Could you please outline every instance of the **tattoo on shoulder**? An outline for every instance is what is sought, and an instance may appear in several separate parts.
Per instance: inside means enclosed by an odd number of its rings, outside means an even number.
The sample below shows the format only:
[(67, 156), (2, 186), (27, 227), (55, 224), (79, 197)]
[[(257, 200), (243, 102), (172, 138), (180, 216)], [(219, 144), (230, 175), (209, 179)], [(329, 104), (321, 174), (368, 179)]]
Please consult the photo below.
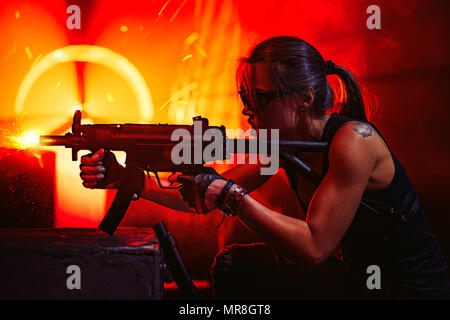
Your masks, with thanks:
[(366, 124), (363, 123), (353, 124), (352, 128), (356, 133), (364, 137), (365, 138), (371, 136), (373, 131), (372, 127)]

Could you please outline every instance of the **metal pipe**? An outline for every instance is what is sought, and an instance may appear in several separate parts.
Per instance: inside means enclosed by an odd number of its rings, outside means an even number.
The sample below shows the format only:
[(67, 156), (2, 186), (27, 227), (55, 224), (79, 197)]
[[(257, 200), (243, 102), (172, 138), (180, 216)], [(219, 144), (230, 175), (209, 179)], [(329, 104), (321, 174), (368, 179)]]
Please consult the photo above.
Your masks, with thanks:
[(200, 298), (197, 290), (184, 263), (180, 253), (177, 247), (176, 241), (173, 235), (168, 232), (164, 222), (161, 222), (156, 225), (153, 228), (163, 250), (163, 254), (166, 260), (167, 264), (182, 295), (186, 299), (197, 300)]

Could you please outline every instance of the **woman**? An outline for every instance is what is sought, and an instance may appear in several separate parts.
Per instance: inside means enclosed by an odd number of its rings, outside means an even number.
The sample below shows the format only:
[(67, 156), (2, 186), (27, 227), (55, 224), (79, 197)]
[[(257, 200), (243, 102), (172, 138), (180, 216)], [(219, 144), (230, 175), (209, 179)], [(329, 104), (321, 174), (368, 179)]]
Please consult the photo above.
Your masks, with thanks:
[[(317, 188), (287, 164), (283, 165), (294, 190), (307, 215), (305, 220), (287, 216), (267, 208), (247, 194), (262, 185), (269, 177), (259, 175), (259, 167), (239, 165), (220, 176), (213, 169), (191, 179), (179, 178), (185, 185), (181, 192), (185, 200), (199, 212), (205, 213), (217, 208), (238, 218), (270, 246), (253, 246), (254, 252), (259, 250), (262, 264), (255, 268), (266, 271), (268, 278), (254, 278), (252, 284), (268, 282), (267, 288), (279, 289), (275, 283), (282, 278), (300, 293), (293, 297), (349, 297), (418, 298), (450, 298), (450, 288), (445, 261), (436, 238), (428, 229), (421, 205), (401, 165), (395, 157), (376, 128), (367, 121), (365, 107), (357, 82), (348, 70), (323, 59), (320, 53), (306, 41), (292, 37), (275, 37), (258, 44), (247, 58), (241, 60), (237, 74), (239, 92), (244, 106), (243, 114), (249, 117), (249, 122), (254, 128), (279, 129), (280, 139), (329, 142), (327, 153), (297, 154), (300, 158), (317, 172), (321, 172), (323, 178)], [(233, 292), (237, 294), (246, 290), (230, 280), (229, 274), (238, 276), (232, 264), (239, 264), (239, 252), (232, 246), (217, 256), (214, 271), (217, 289), (229, 293), (220, 297), (232, 297)], [(148, 179), (140, 196), (172, 208), (189, 211), (176, 192), (160, 191), (152, 180)], [(91, 187), (104, 178), (102, 162), (103, 150), (82, 159), (82, 176), (85, 187)], [(334, 94), (327, 81), (327, 75), (336, 74), (344, 84), (345, 94), (338, 113), (328, 114), (334, 104)], [(341, 248), (346, 269), (342, 278), (342, 267), (332, 258), (337, 248)], [(335, 296), (341, 288), (339, 283), (328, 279), (344, 279), (345, 295)], [(381, 284), (371, 278), (371, 270), (380, 271)], [(247, 271), (241, 284), (252, 275)], [(223, 288), (227, 282), (234, 285)]]

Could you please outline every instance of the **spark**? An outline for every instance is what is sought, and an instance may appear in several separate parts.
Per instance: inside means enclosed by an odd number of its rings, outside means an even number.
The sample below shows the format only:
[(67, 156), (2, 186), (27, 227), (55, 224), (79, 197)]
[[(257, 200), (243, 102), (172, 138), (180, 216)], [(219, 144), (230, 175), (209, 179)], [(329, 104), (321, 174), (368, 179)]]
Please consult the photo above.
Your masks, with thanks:
[(201, 47), (195, 46), (195, 47), (200, 54), (203, 58), (207, 58), (208, 56), (208, 55), (205, 50)]
[(38, 147), (39, 143), (39, 134), (41, 133), (36, 130), (32, 130), (26, 131), (21, 134), (15, 135), (10, 130), (4, 129), (0, 129), (2, 140), (0, 137), (0, 145), (5, 148), (12, 149), (12, 148), (22, 150), (29, 148), (31, 155), (35, 157), (38, 161), (40, 167), (43, 168), (44, 166), (42, 156), (39, 152), (35, 147)]
[(160, 108), (160, 111), (172, 101), (176, 98), (174, 97), (172, 97), (166, 101)]
[(37, 158), (40, 168), (43, 169), (44, 167), (43, 161), (42, 159), (42, 155), (40, 153), (36, 152), (32, 152), (32, 155), (36, 158)]
[(168, 0), (164, 5), (160, 11), (159, 10), (158, 16), (161, 16), (164, 10), (167, 6), (170, 1), (171, 0)]
[(170, 20), (169, 22), (172, 23), (178, 14), (184, 6), (186, 4), (187, 0), (184, 0), (183, 2), (173, 15)]
[(125, 33), (126, 32), (128, 31), (128, 27), (124, 25), (123, 24), (120, 28), (121, 31)]
[(180, 99), (194, 90), (198, 87), (198, 83), (196, 82), (192, 82), (192, 83), (177, 91), (172, 94), (171, 98), (167, 101), (160, 107), (160, 111), (172, 101), (175, 99), (179, 100), (177, 101), (178, 103)]
[(182, 59), (183, 62), (193, 57), (193, 56), (194, 55), (190, 54), (186, 56)]
[(14, 136), (10, 138), (17, 144), (18, 148), (23, 149), (29, 148), (30, 147), (37, 146), (39, 143), (39, 132), (38, 134), (36, 130), (30, 130), (25, 132), (18, 136)]
[(30, 68), (31, 69), (35, 66), (38, 61), (42, 58), (42, 54), (39, 54), (33, 62)]
[(4, 62), (5, 61), (10, 58), (14, 53), (15, 55), (16, 49), (16, 41), (15, 38), (13, 42), (13, 46), (12, 50), (8, 52), (4, 58)]
[(189, 46), (190, 45), (192, 45), (197, 39), (198, 41), (199, 35), (197, 32), (194, 32), (186, 38), (185, 43), (185, 44)]
[(17, 11), (15, 13), (15, 18), (18, 20), (20, 17), (20, 13), (21, 12)]
[(146, 39), (152, 30), (153, 26), (160, 20), (161, 16), (157, 16), (157, 17), (153, 22), (144, 35), (143, 39)]
[(150, 33), (152, 29), (152, 28), (160, 19), (163, 13), (163, 12), (167, 6), (169, 4), (170, 0), (168, 0), (163, 6), (159, 12), (156, 18), (153, 22), (149, 28), (145, 33), (143, 38), (146, 39)]
[(30, 48), (27, 46), (25, 46), (25, 51), (27, 55), (30, 60), (33, 58), (33, 55)]

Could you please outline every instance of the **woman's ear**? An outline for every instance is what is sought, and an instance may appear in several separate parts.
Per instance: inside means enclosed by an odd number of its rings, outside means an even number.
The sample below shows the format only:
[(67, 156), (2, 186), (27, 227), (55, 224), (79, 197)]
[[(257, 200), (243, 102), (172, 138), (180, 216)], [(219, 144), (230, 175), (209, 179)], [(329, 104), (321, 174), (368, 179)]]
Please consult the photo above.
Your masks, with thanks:
[(313, 105), (314, 99), (314, 91), (312, 87), (310, 86), (306, 87), (308, 88), (303, 89), (300, 93), (300, 100), (301, 106), (303, 109), (307, 109), (311, 107)]

